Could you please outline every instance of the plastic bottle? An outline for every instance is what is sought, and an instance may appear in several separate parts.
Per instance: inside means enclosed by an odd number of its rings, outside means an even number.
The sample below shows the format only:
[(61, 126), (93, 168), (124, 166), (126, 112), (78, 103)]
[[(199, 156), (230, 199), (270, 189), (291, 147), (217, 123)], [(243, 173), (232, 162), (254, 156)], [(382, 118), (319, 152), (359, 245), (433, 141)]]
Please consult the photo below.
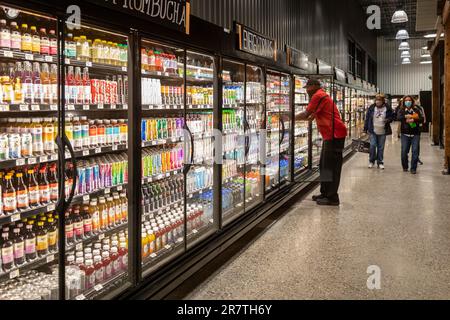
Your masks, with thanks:
[(84, 94), (85, 90), (84, 89), (84, 85), (80, 67), (75, 67), (74, 80), (74, 84), (72, 85), (76, 88), (72, 88), (74, 89), (73, 95), (75, 105), (76, 104), (83, 104), (84, 102)]
[(21, 80), (23, 90), (23, 94), (22, 95), (25, 103), (29, 103), (27, 104), (33, 103), (34, 94), (33, 85), (32, 66), (31, 62), (27, 61), (23, 62), (24, 69)]
[(57, 228), (55, 220), (52, 218), (48, 218), (48, 229), (47, 227), (48, 235), (48, 250), (53, 253), (57, 252), (58, 248), (57, 241)]
[(36, 259), (37, 255), (36, 248), (36, 236), (34, 232), (33, 231), (33, 224), (30, 220), (27, 224), (26, 228), (25, 239), (25, 256), (27, 261), (31, 261), (35, 259)]
[(72, 59), (76, 59), (76, 43), (74, 42), (73, 35), (73, 34), (68, 33), (65, 42), (65, 54), (66, 58)]
[(87, 119), (87, 116), (82, 116), (81, 119), (81, 130), (82, 144), (82, 148), (88, 149), (90, 147), (89, 128), (89, 123)]
[(40, 203), (44, 205), (49, 203), (50, 201), (50, 188), (49, 183), (47, 179), (46, 167), (44, 165), (39, 171), (39, 176), (38, 180), (40, 196)]
[(127, 197), (125, 193), (121, 193), (120, 195), (121, 201), (122, 222), (126, 222), (128, 219), (128, 201)]
[(119, 144), (120, 142), (120, 125), (119, 125), (117, 120), (111, 120), (111, 124), (113, 128), (112, 129), (113, 134), (112, 135), (112, 144), (115, 145)]
[(40, 54), (41, 48), (40, 50), (41, 40), (39, 34), (37, 31), (36, 26), (31, 26), (30, 31), (31, 31), (32, 43), (32, 53), (35, 54)]
[(72, 216), (74, 227), (74, 233), (75, 241), (78, 242), (82, 241), (84, 237), (84, 226), (83, 219), (80, 214), (80, 210), (79, 206), (78, 206), (74, 208), (73, 213), (73, 218)]
[(89, 104), (92, 102), (91, 87), (91, 83), (89, 74), (89, 70), (86, 66), (83, 70), (82, 80), (83, 84), (83, 94), (84, 98), (83, 103), (85, 104)]
[(93, 234), (97, 234), (100, 232), (101, 228), (100, 210), (98, 205), (97, 204), (97, 200), (94, 199), (90, 201), (89, 208), (89, 214), (92, 220), (92, 232)]
[(104, 120), (105, 126), (106, 144), (107, 145), (111, 145), (113, 142), (113, 127), (110, 120)]
[(112, 274), (113, 276), (119, 274), (121, 271), (121, 265), (120, 258), (117, 247), (112, 247), (111, 250), (110, 259), (111, 257), (112, 270)]
[(16, 51), (21, 51), (22, 45), (22, 37), (21, 33), (17, 24), (18, 23), (14, 21), (10, 23), (11, 41), (11, 50)]
[(100, 229), (103, 231), (107, 230), (108, 228), (109, 223), (108, 216), (109, 213), (105, 198), (100, 198), (99, 201), (99, 205), (100, 223)]
[(16, 178), (17, 184), (16, 182), (17, 189), (16, 187), (17, 203), (17, 207), (18, 211), (24, 211), (28, 209), (29, 209), (29, 198), (28, 189), (25, 184), (23, 180), (23, 175), (22, 173), (18, 173), (16, 174)]
[(6, 50), (10, 50), (11, 48), (11, 31), (7, 24), (6, 20), (2, 19), (0, 21), (0, 48)]
[(46, 230), (44, 226), (44, 222), (40, 220), (37, 224), (36, 242), (37, 246), (37, 253), (39, 257), (42, 257), (48, 254), (48, 235)]
[(90, 237), (93, 235), (92, 224), (92, 218), (89, 212), (89, 205), (83, 205), (82, 212), (81, 216), (82, 216), (84, 228), (84, 233), (85, 237)]
[(55, 30), (50, 30), (49, 33), (49, 52), (51, 56), (57, 55), (57, 39)]
[(49, 55), (50, 53), (50, 41), (45, 28), (40, 28), (40, 54), (43, 55)]
[(5, 180), (2, 192), (3, 213), (6, 214), (11, 214), (16, 212), (17, 208), (16, 191), (13, 185), (11, 176), (10, 175), (6, 175), (4, 179), (6, 179)]
[(105, 277), (105, 281), (110, 279), (112, 276), (112, 266), (110, 256), (108, 251), (104, 251), (103, 253), (102, 251), (102, 258), (105, 274), (104, 272)]
[(58, 99), (58, 77), (57, 73), (58, 73), (57, 65), (55, 64), (51, 64), (50, 67), (50, 83), (51, 87), (50, 94), (50, 99), (49, 103), (52, 104), (53, 104), (57, 103)]
[(52, 84), (50, 78), (50, 71), (48, 63), (44, 63), (43, 62), (40, 76), (42, 89), (42, 102), (45, 104), (50, 104), (52, 99)]
[(50, 193), (50, 201), (56, 203), (58, 199), (59, 192), (58, 189), (58, 185), (57, 172), (56, 165), (52, 165), (50, 168), (48, 177)]
[(16, 266), (19, 266), (25, 263), (26, 259), (25, 260), (24, 243), (24, 239), (20, 233), (20, 229), (19, 228), (15, 228), (14, 227), (13, 232), (14, 233), (13, 240), (14, 261), (14, 262)]
[(92, 288), (95, 286), (96, 280), (95, 269), (93, 265), (93, 261), (91, 260), (86, 260), (84, 269), (85, 273), (86, 283), (85, 287), (87, 290)]
[(71, 120), (71, 118), (66, 117), (65, 120), (65, 133), (72, 146), (74, 145), (74, 135), (73, 137), (74, 131), (73, 131), (74, 129), (73, 124)]
[(65, 235), (66, 243), (69, 245), (73, 244), (75, 242), (74, 233), (74, 226), (73, 221), (71, 216), (70, 211), (69, 211), (65, 213)]
[(79, 59), (82, 61), (90, 61), (91, 59), (91, 50), (88, 42), (86, 36), (83, 35), (79, 37), (80, 47), (80, 54)]
[(12, 241), (9, 240), (9, 235), (7, 232), (3, 232), (5, 233), (2, 233), (3, 243), (1, 247), (1, 252), (3, 271), (7, 271), (11, 270), (14, 266), (14, 254), (13, 245)]
[(43, 103), (43, 94), (42, 96), (43, 90), (41, 78), (40, 66), (39, 62), (34, 62), (33, 65), (33, 103), (35, 103), (39, 104)]
[(118, 193), (115, 193), (113, 196), (113, 201), (115, 208), (115, 225), (120, 225), (122, 222), (122, 203), (120, 199), (120, 197)]
[(33, 145), (33, 155), (36, 156), (40, 156), (44, 154), (43, 133), (43, 129), (40, 118), (33, 118), (32, 121), (31, 130)]
[(44, 153), (48, 155), (54, 154), (55, 152), (55, 137), (54, 126), (51, 118), (46, 118), (44, 119), (43, 128), (43, 137)]
[(73, 139), (74, 143), (73, 145), (75, 150), (79, 150), (83, 149), (83, 144), (82, 129), (82, 125), (80, 121), (79, 122), (79, 117), (74, 117), (73, 120)]
[(108, 228), (113, 228), (115, 225), (116, 209), (115, 204), (113, 200), (113, 197), (108, 197), (106, 202), (108, 213)]
[(97, 135), (98, 145), (101, 146), (105, 146), (106, 144), (106, 128), (104, 124), (103, 120), (96, 120), (95, 122), (97, 126)]
[[(105, 277), (105, 269), (103, 264), (102, 257), (99, 255), (95, 255), (94, 258), (95, 279), (95, 283), (99, 284), (103, 282)], [(98, 250), (97, 250), (98, 252), (100, 251)]]
[(75, 74), (74, 67), (70, 65), (67, 69), (66, 80), (67, 85), (66, 90), (66, 103), (71, 104), (72, 104), (76, 103), (78, 95), (78, 89), (75, 78)]
[(21, 45), (21, 50), (22, 52), (31, 53), (33, 48), (33, 43), (31, 34), (29, 30), (28, 29), (28, 25), (26, 24), (22, 24), (21, 27), (21, 34), (22, 38)]

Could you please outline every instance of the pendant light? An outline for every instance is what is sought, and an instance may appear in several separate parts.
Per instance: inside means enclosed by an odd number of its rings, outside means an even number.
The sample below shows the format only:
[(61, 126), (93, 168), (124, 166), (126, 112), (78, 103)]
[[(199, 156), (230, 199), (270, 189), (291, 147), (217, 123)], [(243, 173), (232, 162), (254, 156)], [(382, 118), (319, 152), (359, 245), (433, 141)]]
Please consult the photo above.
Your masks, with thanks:
[(396, 37), (397, 40), (405, 40), (409, 39), (409, 34), (406, 29), (402, 29), (398, 31)]
[(402, 41), (399, 47), (399, 50), (402, 51), (410, 50), (410, 46), (408, 42), (406, 41)]
[(408, 22), (408, 16), (406, 12), (402, 9), (400, 8), (393, 14), (391, 22), (395, 24), (400, 23), (404, 23)]
[(403, 58), (402, 60), (402, 64), (411, 64), (411, 62), (410, 58)]
[(401, 58), (410, 58), (411, 56), (410, 52), (408, 51), (403, 51), (401, 54)]

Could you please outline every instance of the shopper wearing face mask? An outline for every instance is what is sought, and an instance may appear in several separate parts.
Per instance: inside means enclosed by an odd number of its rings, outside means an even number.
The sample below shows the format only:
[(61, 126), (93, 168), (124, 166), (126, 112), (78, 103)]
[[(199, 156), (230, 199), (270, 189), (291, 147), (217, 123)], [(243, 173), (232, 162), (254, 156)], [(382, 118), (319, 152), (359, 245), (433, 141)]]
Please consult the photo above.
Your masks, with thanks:
[(384, 153), (386, 138), (386, 136), (392, 135), (392, 131), (391, 124), (394, 117), (394, 113), (392, 107), (387, 104), (384, 95), (380, 94), (376, 96), (375, 103), (368, 110), (365, 122), (364, 132), (370, 133), (370, 145), (369, 168), (372, 169), (375, 165), (377, 161), (378, 169), (385, 170), (384, 161)]
[(423, 123), (423, 116), (421, 110), (417, 107), (414, 99), (410, 96), (406, 96), (403, 100), (403, 105), (398, 114), (398, 120), (401, 121), (401, 143), (402, 147), (401, 154), (402, 165), (405, 172), (408, 172), (409, 166), (408, 159), (410, 151), (412, 148), (411, 173), (416, 175), (419, 158), (420, 136), (420, 124)]

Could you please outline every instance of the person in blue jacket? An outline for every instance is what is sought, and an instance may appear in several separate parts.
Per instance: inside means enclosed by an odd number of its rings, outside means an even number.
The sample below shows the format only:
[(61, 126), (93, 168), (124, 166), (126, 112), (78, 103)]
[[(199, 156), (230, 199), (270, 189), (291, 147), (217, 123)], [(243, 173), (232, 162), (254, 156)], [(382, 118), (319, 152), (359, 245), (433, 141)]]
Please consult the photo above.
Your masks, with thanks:
[(385, 169), (384, 162), (384, 151), (387, 136), (392, 135), (392, 131), (391, 124), (394, 119), (394, 112), (391, 106), (386, 103), (385, 95), (380, 94), (376, 96), (375, 103), (368, 109), (365, 122), (364, 132), (369, 133), (370, 135), (370, 146), (369, 167), (370, 169), (374, 168), (376, 161), (379, 169), (383, 170)]

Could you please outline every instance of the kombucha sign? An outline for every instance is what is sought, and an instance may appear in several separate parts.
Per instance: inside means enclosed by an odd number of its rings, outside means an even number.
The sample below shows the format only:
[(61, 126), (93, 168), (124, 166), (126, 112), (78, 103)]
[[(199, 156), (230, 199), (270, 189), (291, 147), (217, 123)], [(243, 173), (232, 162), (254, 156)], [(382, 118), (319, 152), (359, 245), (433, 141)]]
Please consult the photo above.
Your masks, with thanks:
[(91, 2), (128, 14), (136, 16), (167, 27), (173, 29), (189, 34), (190, 28), (190, 0), (90, 0)]
[(241, 24), (235, 23), (237, 33), (239, 37), (238, 48), (242, 51), (258, 56), (275, 60), (277, 60), (277, 53), (276, 42), (272, 39), (267, 38), (261, 35)]

